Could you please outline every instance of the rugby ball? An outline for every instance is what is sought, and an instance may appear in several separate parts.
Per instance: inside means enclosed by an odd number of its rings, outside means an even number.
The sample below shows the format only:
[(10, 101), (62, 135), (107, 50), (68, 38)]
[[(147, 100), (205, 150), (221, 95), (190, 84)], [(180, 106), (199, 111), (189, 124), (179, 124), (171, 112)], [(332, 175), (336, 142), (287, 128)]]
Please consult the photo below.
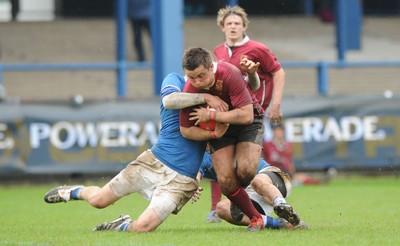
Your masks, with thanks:
[[(213, 131), (215, 130), (216, 121), (214, 120), (210, 120), (206, 122), (199, 122), (199, 127), (206, 130)], [(207, 109), (211, 111), (217, 111), (209, 106), (207, 106)]]

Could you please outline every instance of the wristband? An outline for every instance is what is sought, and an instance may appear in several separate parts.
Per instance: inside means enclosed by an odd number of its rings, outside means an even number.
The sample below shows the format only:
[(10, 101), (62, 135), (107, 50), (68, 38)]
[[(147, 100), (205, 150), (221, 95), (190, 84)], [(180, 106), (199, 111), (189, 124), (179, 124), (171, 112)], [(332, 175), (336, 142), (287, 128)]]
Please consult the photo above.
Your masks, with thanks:
[(211, 111), (210, 109), (209, 114), (209, 119), (211, 120), (215, 120), (216, 116), (216, 111)]
[(211, 137), (213, 139), (215, 139), (216, 138), (215, 133), (215, 131), (210, 131)]

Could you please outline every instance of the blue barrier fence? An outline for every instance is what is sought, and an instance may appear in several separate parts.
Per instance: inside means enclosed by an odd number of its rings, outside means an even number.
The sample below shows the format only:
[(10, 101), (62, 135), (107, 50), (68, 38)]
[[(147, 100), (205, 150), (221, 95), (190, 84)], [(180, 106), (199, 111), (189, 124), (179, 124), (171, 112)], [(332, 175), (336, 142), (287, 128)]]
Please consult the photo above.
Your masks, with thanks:
[(52, 71), (56, 70), (60, 71), (75, 70), (112, 70), (116, 71), (116, 93), (117, 97), (122, 97), (126, 96), (126, 92), (127, 88), (126, 83), (126, 71), (134, 69), (134, 70), (141, 69), (153, 69), (153, 64), (149, 62), (128, 62), (124, 60), (118, 60), (117, 62), (95, 63), (89, 63), (53, 64), (49, 63), (37, 64), (0, 64), (0, 85), (4, 84), (3, 83), (3, 71)]
[(398, 61), (365, 61), (361, 62), (341, 61), (330, 61), (302, 62), (294, 61), (296, 62), (291, 61), (281, 62), (283, 68), (296, 68), (294, 69), (303, 68), (312, 68), (316, 69), (317, 77), (316, 85), (318, 89), (318, 94), (323, 95), (327, 95), (329, 92), (329, 68), (342, 68), (361, 67), (365, 68), (372, 67), (400, 67), (400, 60)]

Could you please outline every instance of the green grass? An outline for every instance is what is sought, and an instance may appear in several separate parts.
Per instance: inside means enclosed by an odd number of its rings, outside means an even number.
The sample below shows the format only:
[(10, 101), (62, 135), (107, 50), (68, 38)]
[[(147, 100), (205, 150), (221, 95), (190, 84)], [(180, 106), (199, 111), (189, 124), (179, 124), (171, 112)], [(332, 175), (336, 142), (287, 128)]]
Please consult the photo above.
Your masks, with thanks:
[(71, 202), (64, 204), (45, 204), (42, 197), (53, 185), (22, 185), (0, 186), (0, 245), (166, 245), (269, 245), (277, 244), (282, 245), (400, 245), (400, 179), (393, 177), (363, 178), (365, 177), (351, 177), (339, 178), (325, 186), (307, 186), (295, 187), (288, 200), (295, 208), (299, 214), (310, 226), (310, 230), (267, 230), (255, 233), (246, 232), (245, 227), (236, 227), (225, 222), (214, 224), (206, 224), (205, 220), (210, 207), (210, 198), (208, 182), (203, 181), (202, 185), (206, 188), (200, 200), (194, 204), (187, 204), (178, 215), (172, 215), (155, 232), (143, 234), (108, 232), (91, 232), (97, 224), (115, 219), (122, 213), (127, 213), (136, 218), (148, 203), (136, 194), (122, 199), (114, 205), (102, 210), (94, 209), (84, 202)]

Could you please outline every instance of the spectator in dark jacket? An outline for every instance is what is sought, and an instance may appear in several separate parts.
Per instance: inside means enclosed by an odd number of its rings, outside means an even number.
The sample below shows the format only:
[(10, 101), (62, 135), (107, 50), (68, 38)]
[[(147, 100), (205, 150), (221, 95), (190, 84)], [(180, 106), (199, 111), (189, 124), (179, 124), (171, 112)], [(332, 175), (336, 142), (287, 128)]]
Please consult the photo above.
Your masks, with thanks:
[(151, 41), (150, 17), (150, 0), (129, 0), (128, 5), (128, 15), (131, 25), (132, 31), (134, 38), (133, 44), (137, 55), (137, 60), (141, 62), (146, 60), (145, 50), (143, 43), (143, 31), (147, 31)]

